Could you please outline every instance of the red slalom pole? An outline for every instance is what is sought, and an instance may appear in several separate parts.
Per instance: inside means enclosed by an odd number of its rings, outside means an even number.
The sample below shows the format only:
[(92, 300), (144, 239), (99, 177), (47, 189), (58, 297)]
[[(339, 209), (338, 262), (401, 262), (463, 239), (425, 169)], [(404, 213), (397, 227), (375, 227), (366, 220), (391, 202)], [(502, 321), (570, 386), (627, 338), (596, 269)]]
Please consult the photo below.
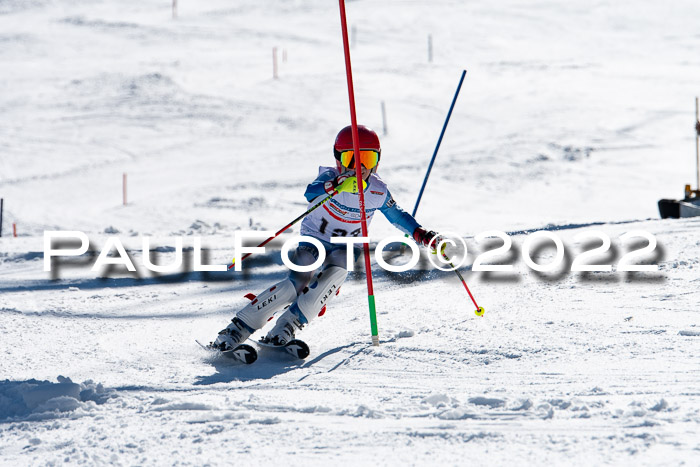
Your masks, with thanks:
[[(363, 237), (368, 237), (368, 233), (364, 194), (364, 190), (360, 188), (364, 185), (361, 179), (362, 169), (359, 155), (360, 148), (356, 114), (354, 91), (352, 76), (350, 53), (344, 0), (339, 0), (342, 34), (344, 50), (348, 91), (350, 108), (353, 144), (356, 165), (355, 172), (359, 196), (359, 205), (361, 213), (361, 231)], [(372, 345), (378, 346), (379, 342), (375, 303), (372, 278), (370, 254), (368, 242), (363, 244), (367, 283), (372, 339)]]

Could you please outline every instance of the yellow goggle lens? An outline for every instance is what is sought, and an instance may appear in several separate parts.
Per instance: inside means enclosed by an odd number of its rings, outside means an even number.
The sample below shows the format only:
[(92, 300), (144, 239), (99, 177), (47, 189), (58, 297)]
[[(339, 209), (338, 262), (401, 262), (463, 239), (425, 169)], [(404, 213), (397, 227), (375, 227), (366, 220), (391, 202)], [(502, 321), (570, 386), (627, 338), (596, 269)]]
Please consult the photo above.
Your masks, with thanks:
[[(372, 169), (377, 166), (379, 159), (379, 152), (372, 150), (360, 150), (360, 163), (367, 169)], [(353, 169), (355, 168), (354, 153), (353, 149), (348, 151), (344, 151), (340, 153), (340, 161), (343, 166), (347, 168)]]

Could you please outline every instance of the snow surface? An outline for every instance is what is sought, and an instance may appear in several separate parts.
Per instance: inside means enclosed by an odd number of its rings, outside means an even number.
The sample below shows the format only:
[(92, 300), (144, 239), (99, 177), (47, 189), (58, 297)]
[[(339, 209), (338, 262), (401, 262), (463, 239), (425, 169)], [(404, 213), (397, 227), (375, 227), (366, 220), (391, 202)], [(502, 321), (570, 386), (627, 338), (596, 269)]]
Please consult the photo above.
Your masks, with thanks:
[[(514, 255), (515, 274), (463, 272), (486, 316), (478, 318), (454, 274), (423, 271), (398, 275), (374, 271), (381, 346), (370, 346), (364, 275), (353, 274), (325, 315), (302, 332), (313, 353), (302, 363), (261, 348), (259, 361), (246, 368), (209, 356), (193, 340), (210, 341), (253, 293), (285, 276), (276, 252), (251, 260), (245, 272), (154, 276), (140, 267), (136, 275), (116, 269), (106, 278), (90, 270), (94, 255), (66, 262), (54, 279), (43, 271), (43, 231), (56, 229), (85, 231), (97, 251), (111, 234), (119, 236), (138, 265), (142, 235), (153, 235), (159, 261), (172, 261), (176, 236), (202, 236), (212, 263), (224, 264), (231, 258), (234, 232), (244, 228), (275, 230), (306, 208), (301, 193), (320, 165), (329, 164), (334, 134), (349, 121), (337, 3), (314, 0), (178, 2), (178, 18), (173, 21), (168, 1), (0, 1), (0, 195), (6, 202), (0, 247), (0, 461), (4, 464), (231, 465), (356, 463), (377, 465), (422, 464), (697, 464), (700, 453), (699, 220), (658, 220), (657, 199), (682, 197), (683, 185), (694, 180), (692, 113), (700, 76), (700, 3), (688, 1), (546, 2), (402, 2), (354, 0), (348, 6), (359, 120), (382, 132), (381, 101), (386, 102), (388, 125), (379, 172), (402, 207), (411, 209), (462, 69), (469, 70), (417, 217), (425, 227), (463, 234), (472, 252), (480, 251), (473, 235), (493, 228), (511, 232), (516, 254), (530, 231), (544, 228), (559, 235), (567, 246), (567, 265), (580, 250), (573, 237), (596, 228), (611, 236), (615, 249), (600, 260), (614, 265), (626, 250), (618, 236), (642, 228), (657, 237), (656, 273), (533, 273)], [(396, 230), (377, 217), (371, 231), (374, 242)], [(121, 173), (128, 173), (128, 206), (121, 206)], [(272, 47), (278, 47), (279, 79), (272, 79)], [(427, 35), (433, 38), (434, 61), (427, 62)], [(17, 223), (19, 238), (8, 238), (11, 223)]]

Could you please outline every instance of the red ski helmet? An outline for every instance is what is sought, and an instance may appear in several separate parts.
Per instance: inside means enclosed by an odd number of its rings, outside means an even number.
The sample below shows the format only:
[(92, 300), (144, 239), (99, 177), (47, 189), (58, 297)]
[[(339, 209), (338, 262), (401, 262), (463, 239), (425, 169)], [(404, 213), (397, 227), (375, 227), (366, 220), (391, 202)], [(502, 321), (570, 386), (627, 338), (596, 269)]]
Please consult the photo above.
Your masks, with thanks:
[[(376, 161), (373, 167), (369, 167), (372, 173), (376, 172), (381, 153), (381, 148), (378, 136), (373, 130), (368, 127), (359, 124), (357, 127), (360, 151), (364, 150), (373, 151), (377, 153)], [(354, 169), (354, 158), (351, 166), (341, 164), (341, 155), (345, 152), (354, 150), (351, 126), (346, 126), (337, 134), (334, 146), (334, 154), (338, 169), (342, 171), (344, 167)]]

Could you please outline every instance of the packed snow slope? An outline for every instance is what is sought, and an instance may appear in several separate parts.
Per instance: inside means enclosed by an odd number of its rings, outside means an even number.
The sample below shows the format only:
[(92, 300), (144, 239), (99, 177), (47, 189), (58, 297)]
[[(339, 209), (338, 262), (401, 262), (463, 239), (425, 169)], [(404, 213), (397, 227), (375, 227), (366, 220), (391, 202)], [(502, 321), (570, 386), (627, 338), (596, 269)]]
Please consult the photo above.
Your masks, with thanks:
[[(234, 232), (244, 229), (276, 230), (307, 208), (302, 193), (321, 165), (332, 165), (332, 141), (349, 116), (337, 3), (317, 0), (179, 2), (176, 20), (167, 1), (0, 1), (0, 194), (5, 204), (0, 263), (0, 464), (240, 465), (357, 463), (362, 464), (694, 464), (700, 451), (700, 325), (700, 241), (698, 220), (658, 220), (657, 199), (681, 196), (683, 185), (694, 180), (693, 97), (700, 92), (700, 4), (691, 1), (545, 2), (427, 2), (352, 1), (347, 4), (359, 121), (379, 131), (383, 150), (379, 171), (400, 205), (411, 211), (462, 69), (469, 70), (417, 217), (425, 227), (464, 236), (472, 254), (462, 271), (486, 315), (479, 319), (455, 274), (427, 270), (395, 275), (376, 269), (375, 279), (381, 346), (370, 346), (364, 274), (353, 273), (325, 314), (300, 334), (313, 352), (304, 363), (262, 348), (258, 363), (244, 367), (207, 355), (193, 340), (210, 341), (246, 301), (243, 294), (257, 292), (286, 276), (276, 250), (249, 262), (244, 272), (155, 276), (140, 266), (134, 275), (120, 269), (92, 272), (94, 254), (66, 263), (52, 274), (43, 271), (44, 230), (85, 231), (96, 254), (110, 235), (119, 237), (138, 266), (142, 263), (141, 237), (153, 236), (158, 261), (172, 261), (176, 237), (201, 236), (213, 264), (231, 260)], [(550, 273), (534, 273), (519, 256), (528, 237), (541, 228), (560, 236), (567, 252), (561, 267)], [(510, 232), (514, 247), (498, 260), (515, 265), (512, 273), (477, 273), (468, 266), (485, 246), (475, 235), (493, 229)], [(612, 238), (613, 249), (591, 261), (613, 265), (612, 272), (573, 273), (569, 265), (585, 248), (579, 235), (598, 230)], [(621, 257), (636, 246), (619, 236), (639, 229), (653, 234), (659, 245), (642, 259), (659, 266), (657, 272), (627, 273), (616, 270)], [(370, 229), (373, 243), (396, 231), (378, 215)], [(122, 174), (128, 174), (128, 205), (122, 206)], [(539, 263), (552, 261), (553, 248), (539, 249)], [(272, 77), (272, 47), (277, 47), (278, 79)], [(428, 62), (428, 36), (432, 36), (433, 58)], [(385, 136), (380, 103), (388, 113)], [(14, 222), (19, 237), (9, 237)]]

